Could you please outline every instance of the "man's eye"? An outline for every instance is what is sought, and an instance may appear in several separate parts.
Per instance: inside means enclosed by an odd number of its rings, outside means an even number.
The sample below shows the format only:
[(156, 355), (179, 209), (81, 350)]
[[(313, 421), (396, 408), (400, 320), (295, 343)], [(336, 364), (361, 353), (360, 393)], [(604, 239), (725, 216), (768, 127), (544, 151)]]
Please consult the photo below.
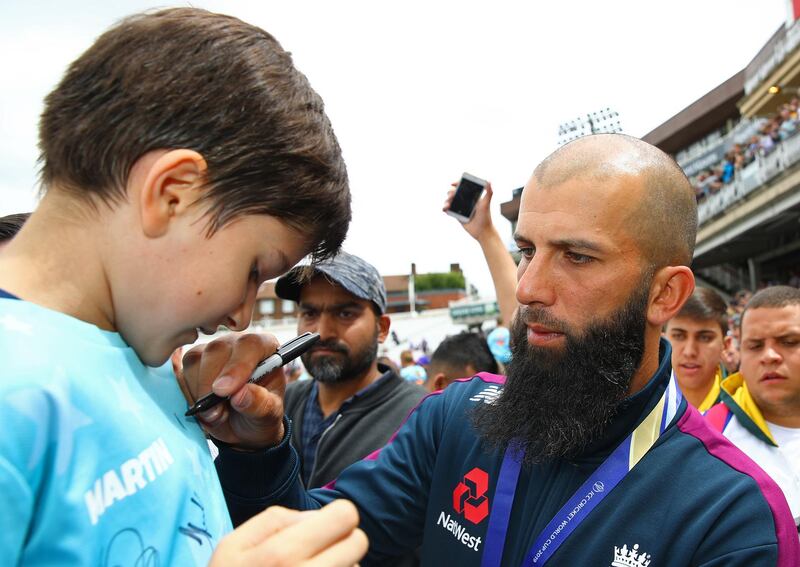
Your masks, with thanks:
[(533, 247), (518, 247), (518, 252), (526, 259), (531, 259), (533, 256), (535, 252), (535, 248)]
[(579, 264), (586, 264), (595, 259), (590, 256), (573, 252), (566, 252), (566, 256), (572, 263)]

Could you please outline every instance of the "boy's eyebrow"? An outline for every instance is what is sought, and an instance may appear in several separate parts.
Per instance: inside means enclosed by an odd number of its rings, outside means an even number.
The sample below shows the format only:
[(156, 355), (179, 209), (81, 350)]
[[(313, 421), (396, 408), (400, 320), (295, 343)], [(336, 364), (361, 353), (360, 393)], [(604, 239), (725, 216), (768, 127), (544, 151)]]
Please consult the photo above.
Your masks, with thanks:
[(697, 332), (700, 335), (715, 335), (716, 337), (716, 331), (712, 329), (702, 329)]
[(777, 340), (783, 340), (789, 338), (794, 338), (800, 336), (800, 331), (789, 331), (787, 332), (782, 334), (776, 337)]

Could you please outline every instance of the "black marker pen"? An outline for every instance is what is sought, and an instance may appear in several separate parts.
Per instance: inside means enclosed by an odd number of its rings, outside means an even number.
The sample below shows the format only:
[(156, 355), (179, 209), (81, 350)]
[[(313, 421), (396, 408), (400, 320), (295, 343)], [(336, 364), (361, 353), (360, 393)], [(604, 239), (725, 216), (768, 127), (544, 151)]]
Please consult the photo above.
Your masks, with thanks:
[[(321, 336), (315, 333), (306, 332), (280, 346), (276, 353), (260, 362), (249, 379), (249, 383), (256, 383), (264, 376), (279, 367), (284, 365), (298, 357), (308, 350)], [(191, 416), (207, 410), (228, 399), (217, 395), (211, 392), (198, 400), (184, 415)]]

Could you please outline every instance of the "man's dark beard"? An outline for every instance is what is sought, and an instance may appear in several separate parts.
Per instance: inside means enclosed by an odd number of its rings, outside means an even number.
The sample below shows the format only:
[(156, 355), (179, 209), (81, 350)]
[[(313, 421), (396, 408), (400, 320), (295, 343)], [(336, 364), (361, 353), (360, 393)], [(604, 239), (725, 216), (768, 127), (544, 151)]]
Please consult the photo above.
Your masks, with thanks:
[[(631, 381), (642, 360), (650, 278), (645, 278), (624, 307), (604, 320), (591, 323), (581, 335), (576, 334), (564, 323), (551, 317), (544, 309), (521, 307), (511, 326), (512, 359), (507, 366), (506, 385), (494, 404), (476, 407), (474, 422), (485, 441), (494, 448), (504, 448), (515, 439), (525, 451), (525, 464), (531, 464), (561, 458), (575, 458), (592, 442), (599, 438), (616, 412), (619, 402), (627, 396)], [(566, 347), (559, 351), (530, 345), (527, 340), (527, 324), (536, 323), (565, 334)]]
[[(334, 340), (318, 341), (311, 350), (301, 356), (304, 366), (312, 377), (319, 382), (329, 384), (341, 383), (358, 378), (368, 369), (377, 358), (378, 342), (378, 332), (377, 329), (374, 338), (361, 349), (352, 352), (344, 343)], [(312, 356), (316, 350), (324, 348), (339, 353), (345, 356), (328, 355), (322, 356)]]

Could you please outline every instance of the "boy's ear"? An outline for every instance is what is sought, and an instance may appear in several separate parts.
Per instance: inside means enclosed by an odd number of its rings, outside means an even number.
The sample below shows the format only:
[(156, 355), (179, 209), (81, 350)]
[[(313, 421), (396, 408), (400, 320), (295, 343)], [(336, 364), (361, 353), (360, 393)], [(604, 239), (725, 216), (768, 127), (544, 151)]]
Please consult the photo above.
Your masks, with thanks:
[(142, 184), (138, 193), (142, 228), (147, 237), (156, 238), (166, 233), (171, 220), (186, 213), (189, 207), (204, 194), (203, 179), (208, 166), (201, 154), (184, 148), (165, 152), (151, 161), (143, 177)]

